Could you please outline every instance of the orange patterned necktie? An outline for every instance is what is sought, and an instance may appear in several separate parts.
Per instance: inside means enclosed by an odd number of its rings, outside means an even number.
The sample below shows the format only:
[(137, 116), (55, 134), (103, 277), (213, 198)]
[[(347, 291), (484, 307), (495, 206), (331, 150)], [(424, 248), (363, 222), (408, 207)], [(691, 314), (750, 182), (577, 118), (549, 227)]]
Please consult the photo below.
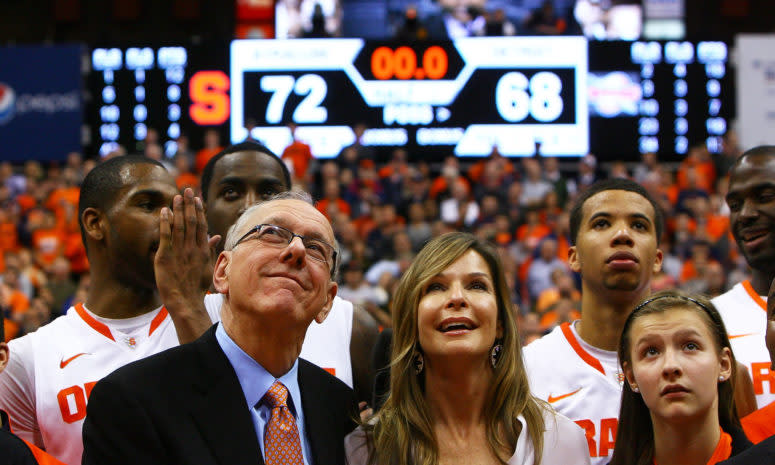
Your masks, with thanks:
[(288, 390), (280, 381), (275, 381), (263, 398), (271, 410), (271, 416), (266, 426), (264, 439), (265, 451), (265, 465), (304, 465), (299, 432), (293, 415), (287, 405)]

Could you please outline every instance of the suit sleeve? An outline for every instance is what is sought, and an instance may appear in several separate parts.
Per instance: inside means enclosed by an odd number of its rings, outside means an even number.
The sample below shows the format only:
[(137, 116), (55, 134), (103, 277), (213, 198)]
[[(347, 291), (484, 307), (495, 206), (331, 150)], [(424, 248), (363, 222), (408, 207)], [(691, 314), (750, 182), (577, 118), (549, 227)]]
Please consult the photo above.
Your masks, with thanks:
[(83, 428), (84, 451), (82, 461), (82, 465), (153, 465), (170, 463), (147, 406), (143, 404), (118, 380), (107, 378), (97, 383), (90, 396)]

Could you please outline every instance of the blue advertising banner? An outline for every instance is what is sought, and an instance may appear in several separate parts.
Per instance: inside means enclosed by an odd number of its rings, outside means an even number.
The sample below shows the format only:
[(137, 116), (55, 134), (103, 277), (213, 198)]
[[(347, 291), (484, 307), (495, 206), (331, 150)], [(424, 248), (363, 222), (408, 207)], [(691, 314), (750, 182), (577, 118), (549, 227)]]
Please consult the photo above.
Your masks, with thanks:
[(63, 160), (69, 152), (81, 150), (81, 127), (83, 118), (81, 62), (82, 46), (70, 45), (66, 46), (34, 46), (0, 47), (0, 160), (21, 161), (30, 159), (45, 160)]

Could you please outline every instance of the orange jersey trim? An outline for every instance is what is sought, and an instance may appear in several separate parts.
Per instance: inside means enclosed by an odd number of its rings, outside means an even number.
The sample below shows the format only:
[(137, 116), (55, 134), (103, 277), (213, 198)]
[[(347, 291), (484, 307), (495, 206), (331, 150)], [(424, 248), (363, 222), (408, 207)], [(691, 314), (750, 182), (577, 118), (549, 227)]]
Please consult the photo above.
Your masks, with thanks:
[(767, 310), (767, 303), (761, 297), (753, 288), (749, 280), (746, 280), (741, 283), (750, 297), (766, 312)]
[(605, 371), (599, 360), (584, 350), (574, 336), (570, 327), (570, 323), (565, 322), (561, 326), (561, 330), (573, 349), (583, 361), (600, 372), (605, 376)]
[(79, 316), (91, 327), (95, 330), (109, 339), (115, 341), (111, 331), (108, 326), (96, 320), (84, 310), (83, 303), (78, 302), (74, 307)]
[(772, 421), (772, 416), (775, 411), (775, 401), (762, 408), (754, 411), (740, 420), (746, 435), (754, 444), (756, 444), (775, 434), (775, 422)]
[[(83, 303), (77, 303), (74, 307), (79, 316), (91, 327), (98, 332), (111, 340), (115, 341), (110, 328), (106, 325), (96, 320), (84, 310)], [(158, 314), (155, 316), (151, 322), (149, 330), (149, 336), (151, 336), (167, 317), (168, 313), (166, 307), (162, 307)]]
[(65, 464), (39, 448), (25, 440), (23, 440), (32, 453), (34, 457), (39, 465), (65, 465)]
[(159, 312), (154, 318), (151, 323), (149, 331), (149, 336), (151, 336), (156, 329), (157, 329), (166, 318), (168, 314), (166, 307), (162, 307), (162, 308)]

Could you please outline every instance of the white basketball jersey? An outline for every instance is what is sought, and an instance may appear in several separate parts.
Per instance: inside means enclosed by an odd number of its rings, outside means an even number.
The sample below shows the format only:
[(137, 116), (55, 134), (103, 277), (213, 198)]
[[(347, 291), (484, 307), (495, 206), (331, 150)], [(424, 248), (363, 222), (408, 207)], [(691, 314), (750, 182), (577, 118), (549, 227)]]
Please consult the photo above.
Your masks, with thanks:
[(88, 398), (93, 387), (99, 380), (121, 366), (178, 345), (179, 341), (171, 318), (164, 307), (137, 317), (119, 320), (110, 320), (97, 317), (79, 303), (62, 316), (34, 332), (9, 342), (10, 354), (9, 364), (0, 376), (0, 409), (9, 412), (15, 432), (24, 439), (46, 449), (49, 454), (70, 465), (80, 464), (82, 452), (82, 426)]
[[(352, 388), (353, 384), (353, 378), (350, 353), (350, 343), (352, 330), (353, 312), (353, 307), (352, 303), (337, 296), (327, 317), (323, 323), (319, 324), (313, 321), (309, 327), (301, 350), (300, 357), (322, 368), (338, 378)], [(210, 315), (219, 315), (223, 299), (223, 294), (208, 294), (205, 298), (205, 304)]]
[(609, 462), (614, 449), (621, 398), (621, 386), (624, 378), (619, 368), (616, 352), (600, 350), (587, 344), (580, 338), (571, 324), (564, 323), (548, 334), (525, 347), (523, 353), (528, 377), (533, 395), (548, 402), (558, 412), (574, 421), (585, 430), (591, 463), (595, 465), (602, 465)]
[(712, 302), (721, 314), (736, 359), (747, 367), (752, 378), (758, 409), (775, 401), (775, 373), (770, 368), (771, 364), (770, 357), (765, 341), (765, 334), (767, 317), (766, 312), (767, 307), (766, 298), (758, 295), (748, 280), (736, 285), (729, 291), (713, 299)]

